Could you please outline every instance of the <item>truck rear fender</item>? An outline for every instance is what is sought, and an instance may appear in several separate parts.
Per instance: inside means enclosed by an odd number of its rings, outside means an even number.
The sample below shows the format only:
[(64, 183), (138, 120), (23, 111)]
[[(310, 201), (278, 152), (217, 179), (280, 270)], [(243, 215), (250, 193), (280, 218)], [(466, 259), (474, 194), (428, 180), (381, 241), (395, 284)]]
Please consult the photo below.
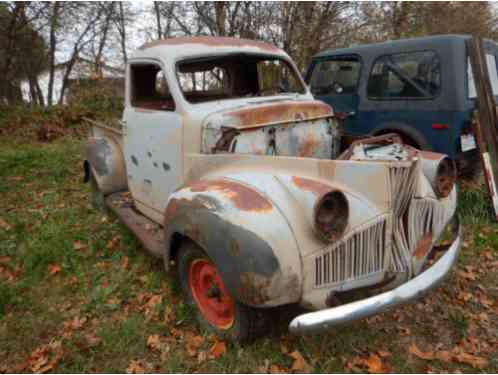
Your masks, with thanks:
[(84, 163), (85, 177), (85, 181), (89, 178), (91, 173), (95, 179), (100, 190), (105, 195), (120, 191), (126, 190), (128, 185), (127, 180), (125, 160), (122, 149), (122, 138), (121, 134), (118, 130), (106, 127), (102, 125), (94, 125), (91, 130), (91, 134), (86, 143), (84, 151), (85, 159)]

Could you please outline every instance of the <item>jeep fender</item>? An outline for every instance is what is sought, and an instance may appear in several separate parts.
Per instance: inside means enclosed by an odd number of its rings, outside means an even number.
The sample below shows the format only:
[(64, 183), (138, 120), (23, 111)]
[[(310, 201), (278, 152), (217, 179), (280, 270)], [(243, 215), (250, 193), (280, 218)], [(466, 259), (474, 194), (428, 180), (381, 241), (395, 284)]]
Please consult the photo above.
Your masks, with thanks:
[(165, 214), (165, 241), (166, 245), (165, 262), (166, 268), (173, 256), (171, 244), (177, 234), (187, 237), (203, 248), (207, 254), (216, 265), (223, 278), (225, 286), (234, 299), (251, 306), (268, 307), (297, 302), (301, 299), (302, 278), (301, 261), (296, 240), (284, 216), (269, 198), (252, 186), (224, 177), (217, 177), (210, 179), (203, 179), (189, 184), (172, 194), (168, 202)]
[(100, 191), (105, 195), (120, 191), (127, 190), (127, 179), (125, 162), (121, 146), (120, 141), (111, 135), (96, 134), (89, 138), (85, 146), (85, 155), (84, 168), (86, 181), (90, 176), (90, 172), (94, 176)]
[(385, 123), (371, 131), (370, 135), (379, 135), (392, 132), (397, 134), (404, 135), (410, 138), (417, 143), (417, 148), (430, 151), (432, 150), (432, 146), (426, 139), (421, 132), (412, 126), (403, 123), (394, 122), (390, 123)]

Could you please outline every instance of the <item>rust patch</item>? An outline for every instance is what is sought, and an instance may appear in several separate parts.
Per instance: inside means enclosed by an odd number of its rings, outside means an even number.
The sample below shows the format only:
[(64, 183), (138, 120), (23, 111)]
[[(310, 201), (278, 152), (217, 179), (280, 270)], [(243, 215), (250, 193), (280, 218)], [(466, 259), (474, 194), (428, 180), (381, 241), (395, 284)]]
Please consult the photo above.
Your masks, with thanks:
[(280, 49), (270, 44), (253, 40), (239, 38), (221, 37), (200, 36), (196, 37), (183, 37), (163, 39), (144, 44), (138, 49), (142, 50), (153, 47), (160, 46), (176, 46), (184, 44), (198, 44), (215, 47), (253, 47), (272, 52), (281, 52)]
[(439, 163), (436, 174), (436, 179), (435, 190), (439, 197), (444, 198), (448, 196), (451, 192), (456, 182), (457, 176), (456, 168), (453, 161), (446, 157)]
[(263, 304), (271, 299), (270, 289), (271, 285), (271, 279), (262, 275), (251, 272), (245, 272), (240, 274), (240, 286), (238, 290), (238, 295), (242, 300), (254, 305), (259, 305)]
[(428, 232), (430, 233), (425, 234), (417, 243), (414, 253), (415, 259), (419, 260), (425, 257), (430, 250), (432, 245), (432, 232)]
[(418, 152), (421, 156), (422, 158), (430, 160), (439, 160), (445, 156), (445, 155), (442, 154), (429, 151), (427, 151), (419, 150)]
[(329, 186), (314, 180), (309, 179), (296, 176), (292, 176), (292, 183), (297, 187), (302, 190), (311, 192), (317, 196), (322, 196), (331, 191), (333, 189)]
[(272, 210), (272, 203), (256, 191), (242, 184), (222, 179), (216, 180), (200, 180), (189, 185), (190, 191), (193, 192), (199, 192), (216, 191), (222, 193), (227, 198), (239, 209), (243, 211), (255, 211), (259, 212)]
[(287, 122), (301, 121), (309, 119), (332, 115), (331, 109), (327, 104), (317, 101), (306, 101), (302, 102), (284, 101), (279, 103), (275, 103), (268, 105), (263, 105), (253, 108), (245, 108), (228, 112), (224, 115), (238, 118), (238, 124), (233, 126), (238, 129), (251, 128), (265, 125), (270, 123)]
[(303, 143), (298, 153), (298, 156), (303, 157), (309, 157), (313, 155), (319, 147), (320, 145), (319, 140), (316, 138), (314, 134), (308, 134), (305, 138)]

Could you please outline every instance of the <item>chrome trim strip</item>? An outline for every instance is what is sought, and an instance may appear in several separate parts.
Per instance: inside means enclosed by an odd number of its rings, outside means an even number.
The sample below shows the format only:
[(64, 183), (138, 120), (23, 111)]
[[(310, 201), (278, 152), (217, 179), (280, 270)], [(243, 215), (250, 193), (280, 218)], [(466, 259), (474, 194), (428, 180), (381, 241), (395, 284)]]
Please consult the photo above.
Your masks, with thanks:
[(377, 314), (399, 305), (404, 304), (416, 299), (442, 282), (449, 273), (458, 256), (462, 241), (461, 236), (461, 227), (458, 222), (457, 236), (451, 244), (445, 254), (435, 263), (429, 268), (414, 278), (394, 289), (369, 298), (332, 308), (304, 314), (298, 316), (291, 321), (289, 328), (290, 332), (294, 334), (308, 334), (321, 332), (339, 325), (347, 323)]

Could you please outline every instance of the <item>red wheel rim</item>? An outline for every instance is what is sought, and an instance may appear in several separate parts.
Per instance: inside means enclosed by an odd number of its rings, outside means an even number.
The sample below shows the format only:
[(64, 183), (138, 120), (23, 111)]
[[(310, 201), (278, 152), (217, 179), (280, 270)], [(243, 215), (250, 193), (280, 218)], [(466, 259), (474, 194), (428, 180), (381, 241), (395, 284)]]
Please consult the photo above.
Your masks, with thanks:
[(229, 329), (232, 325), (234, 321), (235, 311), (234, 304), (231, 298), (226, 291), (220, 276), (215, 266), (208, 259), (197, 259), (190, 263), (188, 274), (188, 280), (190, 289), (193, 297), (199, 309), (206, 320), (213, 326), (219, 329)]

